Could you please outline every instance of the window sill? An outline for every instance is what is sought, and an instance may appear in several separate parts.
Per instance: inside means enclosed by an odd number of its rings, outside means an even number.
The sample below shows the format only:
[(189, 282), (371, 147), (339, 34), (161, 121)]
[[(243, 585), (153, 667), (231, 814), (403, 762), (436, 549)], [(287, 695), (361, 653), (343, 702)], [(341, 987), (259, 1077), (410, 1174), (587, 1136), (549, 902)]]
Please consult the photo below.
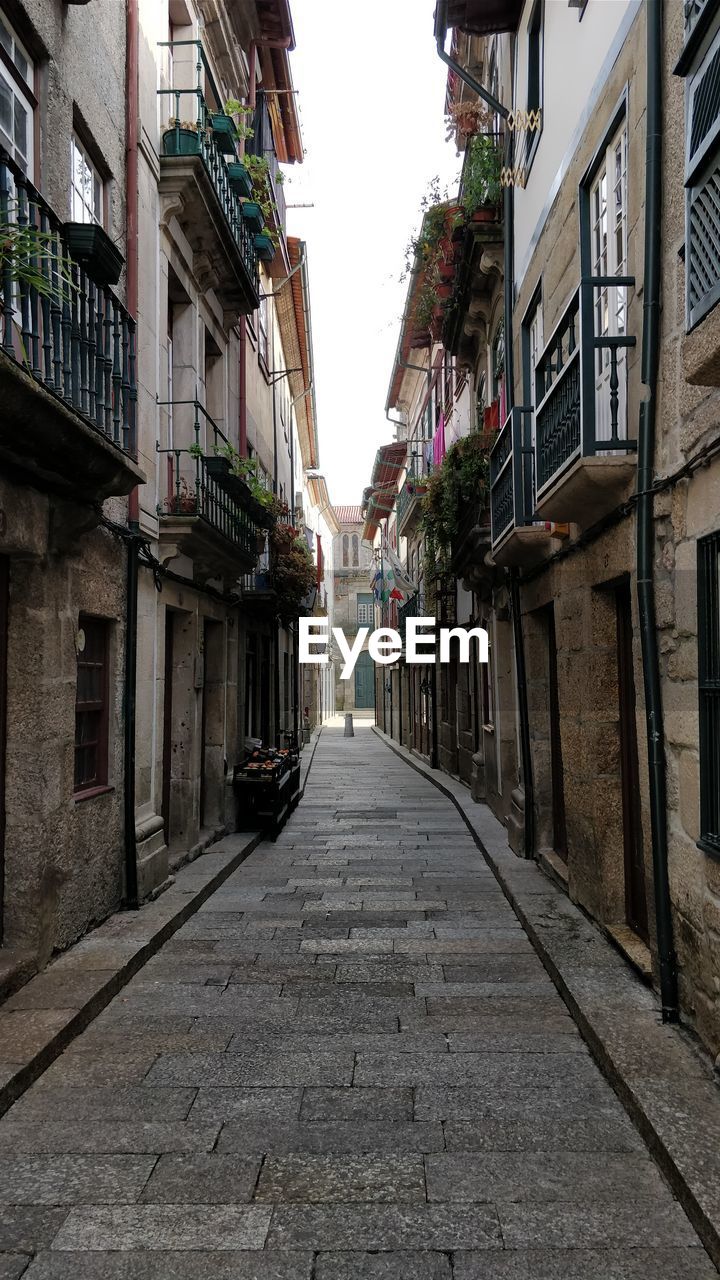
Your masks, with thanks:
[(73, 796), (74, 801), (77, 803), (92, 799), (104, 795), (115, 792), (115, 787), (108, 784), (104, 784), (99, 786), (94, 787), (81, 791), (75, 792)]
[(720, 860), (720, 846), (700, 838), (697, 842), (697, 846), (701, 851), (717, 860)]

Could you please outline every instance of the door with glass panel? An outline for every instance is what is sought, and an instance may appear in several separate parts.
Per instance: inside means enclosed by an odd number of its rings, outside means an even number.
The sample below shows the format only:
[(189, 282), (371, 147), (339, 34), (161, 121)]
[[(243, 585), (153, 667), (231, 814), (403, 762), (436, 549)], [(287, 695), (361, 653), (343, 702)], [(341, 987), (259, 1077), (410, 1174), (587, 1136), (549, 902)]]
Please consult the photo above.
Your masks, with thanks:
[[(590, 191), (590, 210), (593, 277), (627, 276), (627, 127), (623, 124), (608, 147)], [(620, 439), (627, 437), (627, 353), (624, 347), (616, 348), (616, 361), (609, 347), (595, 349), (596, 440), (611, 440), (611, 397), (616, 391), (618, 398), (617, 432)], [(594, 291), (594, 337), (624, 338), (627, 334), (627, 288), (623, 285), (598, 286)]]

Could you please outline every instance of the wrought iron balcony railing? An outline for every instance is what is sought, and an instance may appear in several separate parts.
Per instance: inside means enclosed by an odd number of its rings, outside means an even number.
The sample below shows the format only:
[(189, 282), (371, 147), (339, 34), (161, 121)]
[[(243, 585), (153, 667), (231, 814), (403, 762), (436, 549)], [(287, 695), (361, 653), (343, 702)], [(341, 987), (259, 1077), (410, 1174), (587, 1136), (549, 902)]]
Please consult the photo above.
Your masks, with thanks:
[(407, 618), (411, 617), (416, 617), (421, 616), (420, 607), (420, 597), (419, 592), (416, 592), (398, 607), (398, 630), (404, 647), (405, 644)]
[[(225, 151), (213, 126), (213, 118), (222, 115), (222, 99), (215, 84), (201, 41), (186, 40), (161, 43), (171, 52), (172, 85), (158, 90), (159, 97), (171, 107), (166, 116), (162, 142), (162, 155), (167, 156), (199, 156), (207, 172), (233, 241), (240, 253), (255, 294), (259, 292), (258, 258), (250, 225), (242, 213), (242, 201), (233, 189)], [(195, 49), (193, 69), (195, 85), (177, 84), (183, 73), (190, 79), (190, 67), (179, 51)], [(206, 85), (218, 105), (214, 112), (206, 98)], [(183, 111), (187, 109), (190, 102), (188, 118), (183, 120)]]
[(136, 404), (137, 400), (135, 322), (94, 267), (71, 252), (68, 229), (14, 161), (0, 149), (0, 232), (5, 242), (0, 260), (1, 343), (3, 352), (93, 428), (132, 458), (136, 453)]
[(626, 374), (626, 365), (620, 354), (635, 344), (635, 337), (625, 333), (596, 335), (594, 327), (598, 312), (606, 313), (607, 306), (597, 301), (610, 290), (618, 290), (618, 306), (625, 321), (627, 314), (627, 289), (634, 285), (634, 277), (597, 276), (584, 279), (548, 342), (536, 366), (536, 410), (535, 415), (536, 497), (538, 501), (576, 459), (631, 452), (636, 449), (636, 442), (627, 436), (627, 406), (626, 388), (619, 379)]
[[(160, 403), (168, 412), (170, 434), (193, 442), (156, 450), (167, 459), (167, 496), (158, 508), (159, 517), (197, 517), (222, 536), (255, 565), (265, 546), (268, 526), (272, 523), (272, 518), (253, 495), (249, 486), (233, 469), (231, 456), (234, 452), (225, 435), (198, 401)], [(183, 413), (188, 423), (183, 430)]]

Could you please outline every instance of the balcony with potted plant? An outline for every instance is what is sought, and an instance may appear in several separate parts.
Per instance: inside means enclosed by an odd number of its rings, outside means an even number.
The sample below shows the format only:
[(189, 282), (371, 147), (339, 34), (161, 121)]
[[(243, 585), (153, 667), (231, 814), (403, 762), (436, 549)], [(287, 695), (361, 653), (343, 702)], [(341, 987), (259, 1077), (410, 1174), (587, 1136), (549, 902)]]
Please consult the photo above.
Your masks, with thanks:
[(121, 276), (123, 257), (101, 228), (62, 221), (20, 168), (4, 153), (0, 153), (0, 368), (3, 378), (3, 410), (0, 420), (0, 464), (25, 474), (35, 486), (96, 503), (112, 495), (126, 495), (145, 478), (136, 463), (136, 403), (137, 399), (135, 323), (111, 287)]
[(217, 110), (220, 97), (200, 41), (175, 41), (164, 45), (173, 52), (173, 84), (158, 90), (165, 122), (160, 143), (160, 192), (164, 202), (165, 221), (176, 215), (186, 231), (196, 253), (205, 256), (218, 298), (229, 316), (251, 313), (259, 304), (258, 256), (252, 231), (243, 213), (243, 200), (253, 195), (253, 183), (246, 157), (238, 156), (238, 147), (251, 133), (246, 120), (251, 109), (232, 99)]
[(422, 500), (427, 492), (429, 474), (423, 474), (421, 459), (413, 457), (410, 467), (396, 501), (396, 513), (397, 529), (400, 536), (410, 536), (418, 526), (422, 512)]
[[(479, 321), (488, 317), (493, 297), (502, 278), (503, 254), (502, 192), (501, 183), (502, 139), (492, 128), (492, 118), (484, 106), (475, 104), (473, 111), (473, 121), (484, 123), (487, 127), (466, 137), (459, 198), (459, 212), (454, 230), (455, 256), (451, 286), (445, 300), (443, 339), (444, 346), (464, 364), (473, 364), (477, 356)], [(473, 128), (467, 103), (461, 103), (464, 113), (458, 118), (458, 130)]]
[(423, 526), (432, 564), (428, 577), (450, 577), (464, 579), (474, 590), (491, 575), (491, 567), (485, 561), (490, 546), (489, 479), (489, 454), (492, 441), (484, 433), (474, 432), (455, 442), (448, 451), (440, 467), (434, 470), (429, 479), (427, 492), (423, 500)]
[(268, 534), (281, 510), (281, 505), (259, 480), (254, 459), (242, 458), (200, 403), (195, 401), (161, 404), (161, 408), (171, 409), (174, 439), (185, 442), (157, 451), (166, 458), (166, 497), (158, 506), (161, 548), (175, 548), (193, 560), (197, 580), (227, 577), (234, 582), (240, 575), (254, 572), (259, 557), (266, 549)]

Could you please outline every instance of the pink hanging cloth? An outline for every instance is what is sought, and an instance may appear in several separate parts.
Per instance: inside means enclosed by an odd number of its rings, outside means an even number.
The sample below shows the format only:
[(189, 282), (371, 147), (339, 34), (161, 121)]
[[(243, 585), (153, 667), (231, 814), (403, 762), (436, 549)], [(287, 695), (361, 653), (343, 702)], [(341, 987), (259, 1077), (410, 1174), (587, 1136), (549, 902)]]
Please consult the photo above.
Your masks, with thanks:
[(445, 423), (444, 414), (441, 414), (435, 434), (433, 438), (433, 467), (439, 467), (443, 460), (446, 452), (445, 437)]

